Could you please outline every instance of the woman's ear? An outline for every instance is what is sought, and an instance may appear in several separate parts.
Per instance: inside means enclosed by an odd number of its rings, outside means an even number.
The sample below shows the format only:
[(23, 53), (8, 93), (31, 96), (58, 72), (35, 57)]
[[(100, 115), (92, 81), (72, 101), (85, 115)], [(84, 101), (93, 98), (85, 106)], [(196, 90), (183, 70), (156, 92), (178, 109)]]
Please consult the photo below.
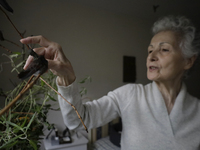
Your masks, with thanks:
[(196, 59), (197, 59), (197, 55), (195, 55), (190, 58), (186, 59), (186, 63), (184, 69), (186, 70), (190, 69), (193, 65)]

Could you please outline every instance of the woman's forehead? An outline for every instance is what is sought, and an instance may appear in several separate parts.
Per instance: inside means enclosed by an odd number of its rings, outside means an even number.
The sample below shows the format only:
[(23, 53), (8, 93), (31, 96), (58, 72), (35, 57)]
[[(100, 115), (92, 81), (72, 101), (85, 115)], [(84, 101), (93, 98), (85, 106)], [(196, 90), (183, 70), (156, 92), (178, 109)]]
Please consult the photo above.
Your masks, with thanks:
[[(171, 43), (167, 42), (161, 42), (157, 44), (160, 46), (165, 45), (171, 45)], [(149, 47), (154, 47), (153, 42), (152, 44), (150, 43)]]
[(164, 31), (160, 32), (153, 36), (151, 40), (150, 45), (152, 45), (152, 46), (156, 44), (157, 45), (165, 45), (169, 44), (173, 46), (178, 46), (180, 41), (180, 38), (179, 37), (175, 32), (171, 31)]

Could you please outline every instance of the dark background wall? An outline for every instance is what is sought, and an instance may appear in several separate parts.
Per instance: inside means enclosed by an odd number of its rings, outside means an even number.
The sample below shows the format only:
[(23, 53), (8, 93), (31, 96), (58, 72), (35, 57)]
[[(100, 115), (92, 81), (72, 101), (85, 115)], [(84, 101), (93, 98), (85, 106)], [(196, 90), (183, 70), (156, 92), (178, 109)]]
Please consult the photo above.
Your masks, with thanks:
[[(64, 52), (71, 62), (74, 67), (78, 81), (90, 74), (92, 78), (92, 82), (84, 86), (88, 89), (87, 97), (90, 99), (96, 99), (106, 94), (110, 91), (125, 84), (123, 81), (123, 56), (134, 56), (136, 64), (136, 83), (148, 84), (149, 82), (146, 77), (146, 65), (147, 47), (151, 39), (151, 29), (153, 22), (162, 16), (171, 14), (188, 16), (199, 26), (200, 22), (199, 15), (200, 0), (191, 1), (173, 0), (164, 1), (156, 0), (142, 0), (138, 1), (128, 0), (120, 1), (122, 0), (103, 0), (99, 1), (89, 0), (53, 0), (49, 1), (43, 0), (6, 0), (14, 10), (14, 15), (8, 14), (21, 32), (26, 31), (25, 36), (36, 35), (43, 35), (51, 40), (58, 42), (62, 47)], [(14, 82), (19, 83), (16, 72), (11, 72), (10, 64), (2, 64), (3, 69), (0, 73), (0, 87), (4, 90), (9, 90), (13, 89), (10, 79)], [(0, 11), (0, 29), (6, 38), (14, 41), (18, 43), (20, 38), (2, 13)], [(196, 70), (189, 79), (185, 81), (190, 93), (200, 98), (200, 81), (199, 79), (200, 73), (198, 64)], [(50, 112), (49, 117), (50, 122), (56, 123), (58, 127), (64, 128), (60, 112)], [(0, 48), (0, 63), (9, 62), (8, 58), (1, 54), (8, 54), (5, 50)], [(0, 41), (1, 44), (14, 51), (19, 51), (21, 50), (5, 42)], [(4, 98), (0, 96), (0, 107), (4, 107)], [(155, 13), (152, 5), (159, 5)]]

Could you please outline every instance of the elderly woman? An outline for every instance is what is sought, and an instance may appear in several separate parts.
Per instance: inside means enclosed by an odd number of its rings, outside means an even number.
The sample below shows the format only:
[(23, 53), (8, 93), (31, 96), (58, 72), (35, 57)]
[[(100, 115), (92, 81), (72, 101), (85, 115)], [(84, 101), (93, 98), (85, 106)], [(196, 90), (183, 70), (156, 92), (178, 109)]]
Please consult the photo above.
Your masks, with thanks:
[[(122, 119), (122, 124), (123, 128), (121, 138), (121, 150), (196, 150), (200, 148), (200, 101), (196, 98), (187, 93), (186, 87), (182, 80), (187, 75), (188, 71), (193, 65), (198, 55), (198, 42), (200, 43), (194, 27), (186, 17), (165, 17), (154, 23), (153, 30), (153, 37), (148, 47), (148, 55), (146, 63), (147, 69), (147, 78), (153, 82), (146, 85), (136, 84), (128, 84), (108, 93), (108, 95), (96, 100), (82, 104), (73, 69), (70, 63), (63, 53), (61, 47), (57, 44), (48, 40), (41, 36), (29, 37), (21, 40), (22, 43), (39, 43), (42, 47), (34, 49), (39, 54), (45, 56), (49, 63), (49, 67), (57, 76), (58, 91), (69, 101), (75, 106), (81, 115), (86, 125), (89, 129), (103, 125), (120, 116)], [(81, 123), (74, 110), (59, 96), (58, 98), (63, 117), (66, 125), (71, 129), (83, 128)], [(32, 59), (29, 58), (24, 68), (26, 70)]]

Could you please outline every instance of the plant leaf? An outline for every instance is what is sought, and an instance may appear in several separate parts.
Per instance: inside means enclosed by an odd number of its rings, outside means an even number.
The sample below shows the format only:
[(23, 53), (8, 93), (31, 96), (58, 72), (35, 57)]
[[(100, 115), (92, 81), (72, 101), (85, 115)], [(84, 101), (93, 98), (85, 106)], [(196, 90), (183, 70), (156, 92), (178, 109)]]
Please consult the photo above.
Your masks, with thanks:
[(21, 52), (13, 52), (13, 54), (21, 55)]
[(24, 121), (22, 125), (20, 126), (23, 128), (27, 120), (27, 116), (26, 116)]
[(43, 87), (45, 85), (44, 81), (41, 80), (41, 86)]
[(35, 149), (33, 150), (37, 150), (37, 145), (31, 140), (29, 140), (30, 145)]
[(20, 130), (24, 132), (23, 128), (14, 123), (10, 122), (11, 121), (6, 121), (7, 124), (11, 124), (10, 125), (15, 127)]
[(13, 58), (19, 57), (18, 56), (20, 55), (16, 53), (17, 54), (12, 54), (8, 56), (12, 59)]
[(13, 10), (6, 1), (7, 0), (0, 0), (0, 6), (1, 6), (8, 11), (12, 13), (13, 13)]
[(53, 97), (48, 94), (47, 94), (52, 101), (57, 101), (57, 100), (53, 98)]
[(17, 136), (11, 139), (6, 143), (1, 146), (0, 149), (7, 148), (7, 146), (10, 146), (8, 145), (22, 136), (23, 135), (18, 135), (20, 136)]
[(22, 62), (21, 62), (10, 71), (12, 72), (24, 64), (23, 60)]
[(34, 113), (34, 114), (29, 122), (29, 123), (26, 128), (26, 132), (28, 130), (35, 117), (36, 113)]
[(5, 148), (10, 149), (11, 148), (18, 143), (18, 140), (15, 141), (15, 142), (5, 145), (6, 146), (2, 148)]

